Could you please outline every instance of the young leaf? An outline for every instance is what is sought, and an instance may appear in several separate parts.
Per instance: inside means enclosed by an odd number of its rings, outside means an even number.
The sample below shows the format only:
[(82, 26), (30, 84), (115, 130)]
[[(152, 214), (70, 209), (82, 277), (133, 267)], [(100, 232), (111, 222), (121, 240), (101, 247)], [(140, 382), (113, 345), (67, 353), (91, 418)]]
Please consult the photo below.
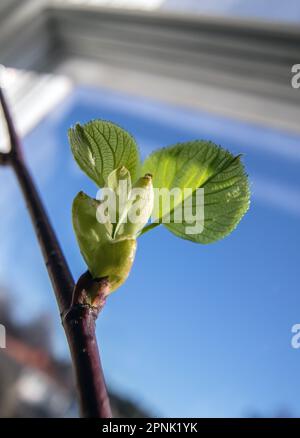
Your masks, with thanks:
[(126, 279), (131, 269), (135, 254), (136, 248), (136, 240), (132, 239), (112, 240), (111, 235), (112, 227), (110, 223), (104, 224), (97, 221), (97, 209), (101, 202), (91, 198), (81, 191), (74, 199), (72, 213), (73, 225), (79, 246), (84, 259), (93, 278), (99, 278), (108, 277), (110, 285), (110, 293), (118, 288)]
[(131, 190), (127, 205), (127, 210), (121, 219), (119, 227), (117, 229), (116, 237), (137, 237), (142, 229), (149, 220), (153, 209), (154, 196), (152, 182), (152, 176), (148, 174), (139, 178)]
[(79, 166), (99, 187), (104, 187), (108, 177), (111, 172), (118, 167), (125, 166), (129, 172), (133, 181), (136, 179), (140, 163), (139, 153), (137, 145), (134, 139), (129, 133), (113, 123), (101, 120), (94, 120), (84, 125), (76, 124), (75, 127), (69, 129), (68, 135), (73, 155)]
[[(181, 189), (190, 188), (192, 192), (190, 213), (185, 211), (185, 219), (180, 223), (175, 223), (174, 218), (176, 209), (181, 208), (183, 203), (186, 199), (182, 196), (176, 195), (171, 206), (167, 206), (168, 211), (156, 202), (159, 207), (155, 213), (156, 217), (172, 232), (179, 237), (199, 243), (209, 243), (221, 239), (230, 233), (236, 226), (249, 207), (249, 199), (250, 195), (247, 177), (239, 156), (235, 157), (227, 151), (210, 142), (202, 141), (195, 141), (157, 150), (147, 158), (143, 166), (143, 171), (153, 174), (153, 188), (165, 188), (172, 189), (176, 187)], [(200, 218), (198, 223), (192, 217), (191, 210), (195, 210), (197, 206), (196, 188), (204, 188), (204, 217)], [(197, 226), (202, 230), (195, 234), (188, 232), (191, 226), (197, 230)], [(168, 212), (170, 216), (170, 223), (163, 223)]]
[[(113, 230), (112, 237), (114, 238), (117, 231), (120, 225), (119, 223), (126, 214), (128, 207), (129, 198), (132, 187), (130, 174), (128, 170), (123, 166), (116, 169), (110, 173), (107, 179), (107, 183), (105, 189), (110, 191), (113, 196), (112, 201), (109, 206), (109, 213), (111, 217), (111, 221), (113, 226)], [(105, 196), (105, 192), (103, 189), (102, 192)]]

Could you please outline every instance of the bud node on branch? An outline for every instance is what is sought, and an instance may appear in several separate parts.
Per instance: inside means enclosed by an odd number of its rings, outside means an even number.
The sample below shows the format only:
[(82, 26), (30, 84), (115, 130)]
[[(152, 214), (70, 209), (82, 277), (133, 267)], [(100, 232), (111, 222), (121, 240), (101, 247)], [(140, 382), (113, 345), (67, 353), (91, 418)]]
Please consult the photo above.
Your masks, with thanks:
[(97, 279), (93, 278), (89, 271), (87, 271), (81, 275), (74, 288), (71, 306), (67, 313), (74, 307), (80, 305), (89, 307), (98, 315), (105, 303), (106, 299), (110, 292), (110, 285), (108, 277), (98, 278)]

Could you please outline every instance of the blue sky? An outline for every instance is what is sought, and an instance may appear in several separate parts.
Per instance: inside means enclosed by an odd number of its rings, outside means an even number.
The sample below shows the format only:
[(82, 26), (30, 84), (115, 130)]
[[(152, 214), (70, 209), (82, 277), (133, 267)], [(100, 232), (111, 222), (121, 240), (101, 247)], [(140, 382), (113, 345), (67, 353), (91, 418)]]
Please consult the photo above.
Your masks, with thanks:
[[(203, 113), (97, 89), (79, 88), (28, 135), (24, 142), (25, 153), (76, 279), (85, 269), (71, 226), (71, 203), (77, 192), (82, 189), (94, 197), (97, 188), (76, 166), (70, 153), (66, 133), (71, 124), (97, 118), (108, 119), (121, 125), (137, 138), (143, 158), (155, 148), (193, 139), (208, 139), (224, 146), (234, 153), (242, 153), (250, 177), (253, 194), (250, 210), (232, 235), (217, 243), (206, 246), (197, 245), (177, 238), (163, 228), (158, 228), (140, 238), (136, 260), (131, 274), (126, 284), (110, 297), (97, 326), (105, 373), (111, 386), (141, 402), (160, 416), (247, 416), (254, 412), (270, 416), (280, 409), (289, 409), (293, 415), (300, 416), (299, 383), (300, 350), (291, 349), (291, 326), (300, 322), (299, 262), (300, 179), (299, 175), (300, 153), (298, 136)], [(17, 298), (16, 315), (24, 320), (40, 313), (51, 312), (55, 333), (55, 350), (58, 355), (67, 355), (67, 349), (50, 285), (29, 220), (12, 174), (8, 169), (1, 169), (0, 216), (0, 282), (13, 290)]]
[(299, 22), (300, 18), (300, 8), (298, 0), (287, 0), (284, 2), (281, 0), (268, 0), (264, 1), (260, 0), (166, 0), (162, 2), (162, 7), (168, 9), (173, 9), (181, 11), (191, 11), (206, 14), (218, 15), (232, 17), (280, 21)]

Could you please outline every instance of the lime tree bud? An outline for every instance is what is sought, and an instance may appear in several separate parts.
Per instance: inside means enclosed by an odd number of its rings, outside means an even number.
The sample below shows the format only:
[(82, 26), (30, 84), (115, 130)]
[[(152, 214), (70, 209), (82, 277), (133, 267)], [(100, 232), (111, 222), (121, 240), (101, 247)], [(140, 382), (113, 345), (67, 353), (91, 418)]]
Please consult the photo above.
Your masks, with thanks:
[(99, 246), (95, 253), (93, 258), (90, 262), (89, 270), (94, 278), (100, 278), (107, 277), (110, 284), (110, 292), (112, 292), (124, 283), (130, 272), (134, 260), (137, 243), (135, 239), (125, 239), (123, 240), (111, 240), (106, 242)]
[(82, 192), (75, 197), (73, 204), (73, 224), (74, 228), (81, 252), (84, 258), (92, 277), (96, 279), (107, 277), (110, 284), (110, 293), (117, 288), (125, 281), (131, 269), (135, 254), (136, 248), (136, 240), (133, 238), (126, 238), (112, 239), (112, 226), (109, 222), (104, 224), (98, 221), (96, 212), (102, 202), (91, 198)]

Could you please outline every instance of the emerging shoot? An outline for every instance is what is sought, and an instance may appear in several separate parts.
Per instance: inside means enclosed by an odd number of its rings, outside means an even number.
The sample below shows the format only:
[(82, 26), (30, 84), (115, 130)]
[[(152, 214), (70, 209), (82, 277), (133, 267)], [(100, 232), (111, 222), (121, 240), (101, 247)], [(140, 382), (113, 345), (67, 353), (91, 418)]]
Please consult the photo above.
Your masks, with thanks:
[(161, 224), (178, 237), (198, 243), (207, 244), (223, 238), (233, 231), (249, 207), (250, 194), (248, 180), (240, 156), (234, 156), (229, 152), (211, 142), (198, 140), (156, 150), (141, 164), (137, 144), (131, 135), (113, 123), (100, 120), (94, 120), (82, 126), (78, 124), (69, 130), (69, 139), (74, 157), (80, 167), (100, 188), (100, 195), (96, 200), (81, 192), (74, 199), (72, 212), (73, 224), (79, 246), (91, 276), (95, 279), (107, 278), (110, 286), (108, 293), (117, 289), (127, 279), (133, 263), (139, 236)]

